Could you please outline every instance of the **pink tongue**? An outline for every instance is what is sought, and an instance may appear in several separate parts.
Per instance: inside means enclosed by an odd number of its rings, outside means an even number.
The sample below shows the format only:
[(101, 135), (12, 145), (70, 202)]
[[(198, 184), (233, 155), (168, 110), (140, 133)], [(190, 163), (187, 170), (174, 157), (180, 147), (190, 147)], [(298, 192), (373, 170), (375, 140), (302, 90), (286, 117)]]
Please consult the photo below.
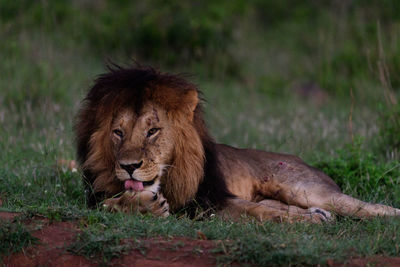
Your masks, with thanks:
[(126, 180), (124, 186), (126, 190), (132, 189), (134, 191), (142, 191), (143, 189), (143, 183), (139, 181), (133, 180)]

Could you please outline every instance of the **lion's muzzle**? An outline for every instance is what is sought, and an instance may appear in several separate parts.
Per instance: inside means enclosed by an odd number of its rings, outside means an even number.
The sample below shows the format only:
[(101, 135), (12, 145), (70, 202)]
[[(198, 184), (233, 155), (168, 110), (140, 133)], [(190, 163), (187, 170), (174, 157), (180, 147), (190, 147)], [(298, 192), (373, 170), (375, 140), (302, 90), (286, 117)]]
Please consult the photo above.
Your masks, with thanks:
[(123, 169), (132, 177), (133, 172), (137, 169), (138, 169), (142, 166), (143, 162), (143, 160), (137, 163), (125, 164), (119, 163), (121, 164), (119, 164), (122, 169)]

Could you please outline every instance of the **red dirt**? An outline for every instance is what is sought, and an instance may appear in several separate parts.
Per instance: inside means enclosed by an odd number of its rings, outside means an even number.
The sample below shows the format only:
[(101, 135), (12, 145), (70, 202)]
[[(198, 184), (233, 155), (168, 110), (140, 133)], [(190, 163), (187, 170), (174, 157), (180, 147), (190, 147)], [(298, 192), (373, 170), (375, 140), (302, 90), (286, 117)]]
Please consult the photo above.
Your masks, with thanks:
[[(32, 232), (32, 236), (33, 236), (39, 239), (39, 244), (35, 246), (27, 248), (22, 252), (16, 253), (10, 256), (3, 258), (3, 263), (7, 266), (96, 266), (96, 264), (92, 263), (83, 257), (75, 255), (73, 255), (66, 251), (66, 247), (74, 240), (78, 230), (73, 223), (67, 222), (59, 222), (49, 223), (48, 220), (36, 220), (33, 222), (29, 222), (29, 226), (38, 225), (42, 225), (41, 229)], [(3, 214), (0, 215), (3, 219)]]
[(216, 260), (212, 255), (211, 250), (216, 247), (215, 242), (204, 240), (196, 240), (185, 238), (174, 238), (172, 239), (151, 239), (142, 241), (141, 244), (145, 250), (145, 256), (138, 250), (133, 250), (126, 255), (118, 259), (114, 259), (111, 263), (112, 265), (121, 266), (169, 266), (173, 267), (186, 266), (216, 266)]
[(21, 214), (13, 212), (12, 212), (0, 212), (0, 219), (8, 220), (12, 220), (13, 219), (17, 216)]
[[(33, 236), (39, 239), (39, 244), (25, 249), (21, 252), (3, 257), (2, 262), (5, 266), (97, 266), (99, 262), (96, 259), (90, 260), (82, 256), (74, 255), (67, 251), (67, 247), (74, 241), (79, 231), (74, 222), (50, 222), (46, 219), (35, 218), (25, 223), (33, 229), (39, 226), (40, 230), (36, 230), (32, 232)], [(141, 250), (134, 249), (127, 254), (113, 260), (109, 263), (114, 266), (171, 266), (175, 267), (184, 266), (216, 266), (216, 261), (211, 250), (216, 247), (215, 242), (206, 240), (195, 240), (187, 238), (175, 238), (167, 240), (161, 239), (155, 239), (141, 240), (140, 243)], [(15, 213), (0, 212), (0, 219), (5, 220), (12, 220), (19, 214)], [(145, 255), (140, 252), (145, 250)], [(123, 242), (131, 242), (129, 239)]]
[[(82, 256), (75, 255), (67, 251), (67, 247), (74, 241), (79, 230), (74, 222), (49, 222), (49, 220), (40, 218), (34, 218), (30, 221), (26, 221), (26, 225), (35, 229), (40, 228), (40, 230), (33, 230), (32, 235), (39, 239), (39, 244), (25, 249), (23, 251), (4, 257), (0, 263), (6, 266), (97, 266), (100, 259), (88, 259)], [(167, 239), (155, 238), (140, 241), (139, 245), (140, 249), (134, 249), (119, 258), (111, 260), (110, 265), (117, 266), (144, 266), (148, 267), (169, 266), (173, 267), (190, 266), (216, 266), (215, 254), (211, 251), (218, 246), (216, 241), (200, 240), (203, 236), (199, 235), (199, 240), (184, 238), (173, 238)], [(380, 256), (374, 256), (374, 257), (350, 259), (344, 264), (340, 264), (336, 263), (332, 260), (328, 260), (327, 266), (347, 266), (351, 267), (366, 266), (400, 266), (400, 258), (392, 258)], [(12, 220), (18, 215), (18, 213), (0, 212), (0, 220)], [(128, 244), (132, 240), (125, 240)]]

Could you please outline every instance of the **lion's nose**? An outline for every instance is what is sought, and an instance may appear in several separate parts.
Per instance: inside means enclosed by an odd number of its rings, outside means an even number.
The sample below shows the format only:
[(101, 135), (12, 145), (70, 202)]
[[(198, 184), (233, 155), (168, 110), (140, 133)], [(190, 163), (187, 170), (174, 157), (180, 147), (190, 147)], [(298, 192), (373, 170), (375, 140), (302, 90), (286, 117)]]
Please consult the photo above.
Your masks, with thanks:
[(122, 168), (127, 171), (129, 175), (133, 175), (131, 174), (137, 169), (141, 167), (143, 163), (143, 161), (141, 161), (137, 163), (127, 164), (120, 164), (121, 168)]

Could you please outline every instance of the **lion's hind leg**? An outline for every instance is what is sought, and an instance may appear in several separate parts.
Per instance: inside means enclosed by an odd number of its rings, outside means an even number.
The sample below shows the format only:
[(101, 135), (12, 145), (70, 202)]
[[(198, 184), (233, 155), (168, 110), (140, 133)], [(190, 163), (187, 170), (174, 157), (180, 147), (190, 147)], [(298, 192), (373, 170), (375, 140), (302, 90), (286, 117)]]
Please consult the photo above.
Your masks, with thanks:
[(369, 203), (360, 200), (340, 192), (334, 191), (328, 188), (314, 185), (315, 187), (301, 190), (301, 186), (296, 192), (290, 191), (285, 198), (285, 202), (307, 208), (318, 207), (335, 213), (344, 216), (349, 216), (361, 218), (365, 218), (377, 216), (400, 216), (400, 210), (386, 205)]
[(291, 222), (302, 221), (306, 222), (319, 223), (332, 220), (330, 213), (322, 209), (316, 208), (304, 209), (294, 206), (287, 205), (277, 200), (264, 200), (260, 202), (253, 202), (238, 198), (229, 199), (229, 205), (223, 210), (223, 215), (232, 217), (239, 218), (243, 215), (249, 215), (261, 221), (269, 220)]
[(341, 215), (346, 216), (350, 216), (354, 217), (365, 218), (377, 216), (400, 216), (400, 210), (386, 205), (369, 203), (362, 201), (342, 193), (333, 193), (317, 198), (311, 204), (334, 212)]

